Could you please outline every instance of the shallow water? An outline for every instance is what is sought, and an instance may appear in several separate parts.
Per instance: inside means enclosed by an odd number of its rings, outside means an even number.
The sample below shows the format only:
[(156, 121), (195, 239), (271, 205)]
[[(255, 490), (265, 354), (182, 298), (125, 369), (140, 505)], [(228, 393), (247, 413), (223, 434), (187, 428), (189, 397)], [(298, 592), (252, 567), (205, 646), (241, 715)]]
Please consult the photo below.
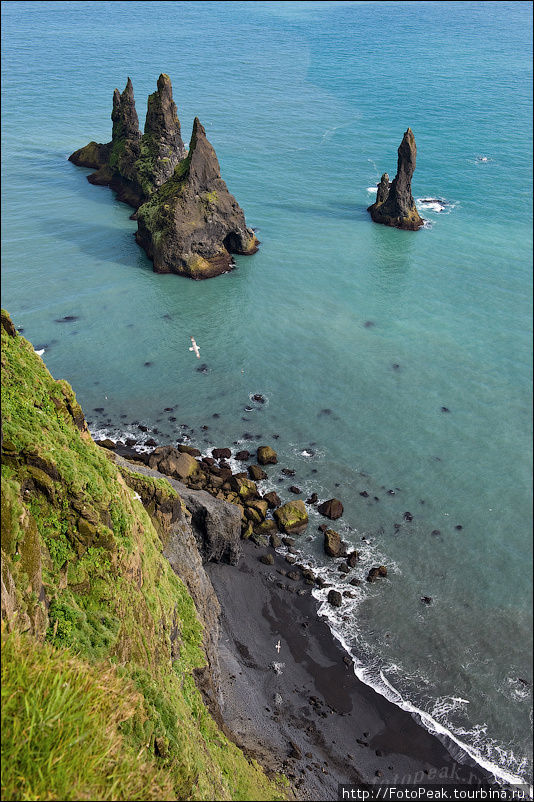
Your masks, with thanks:
[[(491, 764), (515, 775), (531, 778), (531, 400), (531, 184), (531, 9), (526, 3), (9, 3), (3, 4), (3, 304), (42, 355), (51, 372), (72, 382), (94, 432), (139, 436), (138, 423), (158, 429), (155, 440), (172, 443), (185, 434), (202, 449), (237, 442), (270, 443), (297, 476), (281, 483), (275, 467), (265, 485), (285, 493), (290, 484), (344, 501), (345, 514), (335, 527), (363, 553), (357, 575), (364, 579), (370, 566), (382, 562), (390, 569), (386, 582), (362, 585), (335, 626), (375, 684), (386, 680), (411, 704), (425, 711)], [(185, 141), (197, 114), (218, 154), (223, 176), (263, 242), (256, 256), (238, 257), (235, 271), (205, 283), (156, 274), (132, 237), (137, 225), (108, 189), (91, 186), (66, 157), (89, 140), (109, 140), (112, 89), (132, 77), (140, 121), (160, 71), (170, 74)], [(396, 149), (408, 124), (419, 146), (413, 196), (439, 200), (419, 205), (428, 225), (416, 234), (373, 225), (366, 210), (382, 171), (396, 172)], [(308, 539), (300, 538), (307, 558), (325, 564), (313, 515)], [(200, 346), (200, 361), (188, 349), (191, 334)], [(265, 405), (249, 401), (254, 392), (266, 396)]]

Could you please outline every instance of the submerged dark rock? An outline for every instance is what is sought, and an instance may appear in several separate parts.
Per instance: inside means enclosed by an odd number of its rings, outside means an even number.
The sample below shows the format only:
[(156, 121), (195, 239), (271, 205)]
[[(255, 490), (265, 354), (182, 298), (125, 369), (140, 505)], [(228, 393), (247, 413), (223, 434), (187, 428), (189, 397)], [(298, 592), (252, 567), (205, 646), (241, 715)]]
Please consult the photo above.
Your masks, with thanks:
[(181, 138), (181, 130), (169, 76), (162, 73), (157, 81), (157, 91), (149, 96), (144, 131), (140, 133), (132, 83), (129, 77), (122, 95), (116, 88), (113, 95), (112, 140), (106, 144), (91, 142), (68, 157), (75, 165), (96, 169), (88, 178), (91, 184), (110, 186), (121, 200), (134, 207), (138, 228), (135, 238), (153, 262), (155, 272), (172, 272), (198, 279), (208, 278), (225, 272), (233, 265), (232, 254), (251, 254), (257, 250), (259, 243), (253, 231), (247, 228), (243, 212), (221, 178), (219, 165), (214, 149), (207, 140), (204, 128), (196, 117), (188, 153)]
[(417, 210), (411, 191), (411, 182), (416, 165), (416, 145), (413, 132), (408, 128), (398, 149), (398, 161), (396, 177), (390, 185), (388, 173), (383, 174), (377, 188), (377, 199), (368, 209), (374, 222), (407, 230), (416, 230), (422, 226), (424, 222)]

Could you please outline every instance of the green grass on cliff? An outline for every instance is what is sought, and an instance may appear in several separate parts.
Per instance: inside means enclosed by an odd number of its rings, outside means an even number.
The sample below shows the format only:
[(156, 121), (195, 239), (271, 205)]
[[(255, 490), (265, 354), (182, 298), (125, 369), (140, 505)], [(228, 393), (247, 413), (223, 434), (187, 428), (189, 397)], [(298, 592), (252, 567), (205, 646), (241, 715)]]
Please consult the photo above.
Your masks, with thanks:
[(163, 555), (158, 526), (126, 483), (105, 451), (95, 445), (85, 427), (81, 410), (68, 383), (54, 380), (30, 344), (22, 336), (10, 336), (8, 323), (2, 327), (2, 580), (6, 587), (7, 630), (2, 639), (3, 696), (2, 715), (2, 795), (4, 799), (218, 799), (284, 799), (280, 784), (272, 782), (219, 729), (204, 704), (193, 673), (206, 664), (202, 629), (192, 598)]

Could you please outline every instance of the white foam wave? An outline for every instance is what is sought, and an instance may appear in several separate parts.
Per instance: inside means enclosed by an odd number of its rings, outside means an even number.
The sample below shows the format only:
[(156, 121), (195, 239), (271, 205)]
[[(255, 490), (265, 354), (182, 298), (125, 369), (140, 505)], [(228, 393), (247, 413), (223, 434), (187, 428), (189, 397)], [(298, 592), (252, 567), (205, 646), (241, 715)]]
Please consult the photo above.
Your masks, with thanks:
[(377, 192), (377, 186), (375, 185), (376, 186), (367, 187), (367, 192), (371, 193), (372, 194), (376, 194)]
[(35, 350), (34, 349), (34, 353), (40, 356), (42, 356), (45, 352), (45, 348), (41, 348), (43, 349)]
[[(425, 712), (403, 696), (391, 683), (384, 674), (384, 669), (375, 662), (364, 664), (353, 652), (340, 630), (340, 620), (334, 609), (323, 598), (325, 594), (315, 590), (311, 594), (321, 602), (318, 613), (327, 619), (331, 632), (341, 645), (352, 656), (355, 675), (363, 682), (384, 697), (415, 717), (418, 722), (442, 741), (455, 759), (462, 761), (469, 757), (490, 774), (496, 782), (503, 782), (513, 785), (525, 784), (519, 772), (526, 769), (526, 760), (518, 761), (511, 750), (507, 750), (496, 742), (488, 738), (485, 726), (468, 730), (459, 728), (453, 731), (449, 722), (441, 723), (437, 716), (462, 706), (469, 702), (459, 697), (443, 697), (437, 700), (432, 713)], [(508, 769), (509, 764), (515, 767), (513, 771)], [(461, 738), (468, 738), (468, 742)]]

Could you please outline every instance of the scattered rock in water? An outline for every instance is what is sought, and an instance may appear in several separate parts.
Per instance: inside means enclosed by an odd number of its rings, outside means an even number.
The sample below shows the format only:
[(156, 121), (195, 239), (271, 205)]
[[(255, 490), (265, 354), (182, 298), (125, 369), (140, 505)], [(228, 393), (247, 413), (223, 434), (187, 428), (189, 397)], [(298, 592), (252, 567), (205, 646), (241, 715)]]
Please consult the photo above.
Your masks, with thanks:
[(318, 501), (318, 497), (317, 493), (313, 492), (310, 497), (306, 499), (306, 503), (312, 505), (317, 503)]
[(318, 416), (328, 416), (332, 414), (332, 410), (328, 408), (324, 408), (323, 410), (322, 408), (318, 414)]
[(275, 509), (281, 505), (281, 499), (275, 491), (270, 491), (263, 495), (263, 499), (267, 502), (270, 509)]
[(450, 411), (450, 409), (444, 406), (442, 406), (441, 409), (442, 412), (445, 413), (449, 413)]
[(167, 419), (171, 422), (176, 422), (177, 418), (173, 416), (172, 416)]
[(350, 568), (346, 562), (342, 562), (338, 567), (338, 571), (346, 574), (350, 572)]
[(432, 597), (426, 596), (422, 596), (420, 600), (424, 603), (424, 604), (429, 605), (431, 604), (433, 600)]
[(290, 492), (295, 493), (293, 494), (300, 495), (302, 492), (302, 490), (298, 487), (294, 485), (293, 485), (288, 488)]
[(384, 566), (374, 566), (369, 572), (365, 580), (370, 583), (374, 582), (378, 578), (382, 578), (387, 576), (387, 568)]
[(212, 457), (217, 460), (225, 459), (229, 459), (231, 456), (231, 450), (228, 448), (213, 448), (212, 451)]
[(352, 586), (357, 586), (361, 585), (361, 580), (357, 578), (352, 578), (349, 584), (354, 585)]
[(398, 370), (400, 369), (400, 365), (398, 363), (395, 363), (391, 365), (393, 370)]
[(177, 447), (179, 452), (188, 454), (193, 457), (201, 457), (201, 451), (197, 448), (186, 445), (187, 444), (180, 443)]
[(245, 406), (244, 409), (244, 411), (249, 412), (253, 411), (254, 408), (251, 406)]
[(100, 413), (104, 412), (105, 411), (103, 407), (97, 407), (99, 408), (94, 408), (94, 411)]
[(405, 511), (403, 515), (404, 520), (410, 522), (413, 520), (413, 516), (409, 511)]
[(144, 445), (147, 446), (153, 447), (157, 446), (157, 441), (156, 441), (152, 438), (150, 438), (145, 441)]
[(207, 364), (204, 363), (202, 364), (196, 368), (196, 371), (203, 374), (207, 374), (209, 372), (209, 368)]
[(56, 324), (57, 323), (70, 322), (74, 322), (80, 319), (76, 316), (70, 315), (68, 315), (64, 317), (59, 319), (55, 319)]
[(441, 531), (438, 529), (434, 529), (436, 530), (432, 530), (431, 535), (435, 536), (439, 536), (441, 535)]
[(359, 493), (359, 495), (365, 498), (367, 498), (369, 497), (369, 493), (368, 492), (364, 490)]
[(375, 325), (374, 321), (370, 320), (366, 320), (363, 325), (364, 325), (365, 328), (370, 328), (375, 326)]
[(339, 518), (343, 515), (343, 506), (341, 501), (335, 498), (333, 498), (324, 502), (318, 506), (318, 512), (331, 520), (335, 520)]
[(267, 446), (260, 446), (257, 450), (257, 460), (260, 465), (275, 464), (277, 463), (277, 454), (271, 447)]
[(349, 567), (354, 568), (359, 560), (359, 552), (355, 550), (354, 550), (347, 555), (347, 562), (349, 566)]
[(267, 478), (267, 473), (258, 465), (249, 465), (248, 468), (249, 477), (255, 481), (259, 481)]
[(148, 427), (142, 424), (139, 424), (138, 427), (139, 430), (143, 432), (147, 432), (148, 431)]
[(220, 418), (220, 414), (218, 413), (213, 413), (212, 417), (215, 419), (216, 419)]
[(324, 533), (324, 550), (327, 555), (333, 558), (341, 557), (342, 551), (342, 542), (339, 533), (331, 529), (327, 529)]
[(238, 461), (247, 461), (250, 457), (250, 452), (247, 450), (241, 450), (235, 454), (235, 459)]
[(327, 599), (328, 603), (332, 606), (337, 607), (341, 607), (342, 603), (342, 594), (338, 591), (331, 589), (328, 594)]
[(265, 403), (265, 398), (260, 394), (256, 394), (252, 395), (252, 400), (258, 403), (263, 404)]
[(461, 531), (463, 528), (463, 526), (461, 525), (456, 525), (455, 528), (456, 530)]
[(281, 470), (282, 474), (283, 474), (288, 477), (292, 477), (295, 476), (295, 470), (287, 468), (282, 468)]

